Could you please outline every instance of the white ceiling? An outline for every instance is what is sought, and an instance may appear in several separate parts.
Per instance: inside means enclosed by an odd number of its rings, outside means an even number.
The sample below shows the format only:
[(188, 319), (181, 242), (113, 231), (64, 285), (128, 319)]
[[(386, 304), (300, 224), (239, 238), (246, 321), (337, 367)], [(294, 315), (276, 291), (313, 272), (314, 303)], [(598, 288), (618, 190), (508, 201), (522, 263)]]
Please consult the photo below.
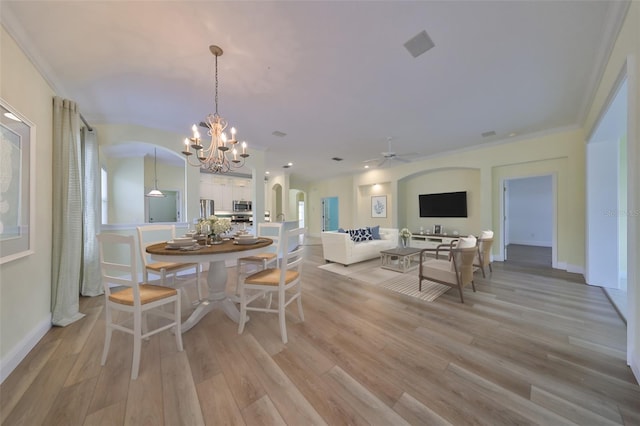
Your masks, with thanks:
[[(268, 170), (278, 174), (287, 162), (295, 163), (287, 172), (308, 179), (361, 171), (365, 162), (388, 150), (387, 137), (392, 137), (392, 150), (399, 154), (416, 153), (415, 158), (504, 140), (536, 132), (581, 125), (628, 4), (617, 1), (277, 1), (233, 2), (199, 1), (1, 1), (1, 21), (60, 95), (76, 101), (89, 124), (130, 123), (189, 135), (189, 128), (213, 111), (213, 58), (208, 45), (218, 44), (225, 52), (219, 59), (220, 111), (252, 149), (266, 149)], [(425, 29), (436, 47), (414, 59), (402, 44)], [(497, 135), (483, 138), (480, 134), (491, 131)], [(284, 137), (273, 136), (274, 130), (288, 134)]]

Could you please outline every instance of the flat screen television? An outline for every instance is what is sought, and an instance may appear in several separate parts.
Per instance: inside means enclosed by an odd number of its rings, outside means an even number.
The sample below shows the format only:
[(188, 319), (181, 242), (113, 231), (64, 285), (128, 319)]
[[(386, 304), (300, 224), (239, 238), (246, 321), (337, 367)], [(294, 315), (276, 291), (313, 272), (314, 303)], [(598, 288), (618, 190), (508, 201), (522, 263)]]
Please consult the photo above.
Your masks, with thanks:
[(460, 191), (458, 192), (423, 194), (419, 194), (419, 209), (420, 217), (437, 217), (442, 218), (467, 217), (467, 191)]

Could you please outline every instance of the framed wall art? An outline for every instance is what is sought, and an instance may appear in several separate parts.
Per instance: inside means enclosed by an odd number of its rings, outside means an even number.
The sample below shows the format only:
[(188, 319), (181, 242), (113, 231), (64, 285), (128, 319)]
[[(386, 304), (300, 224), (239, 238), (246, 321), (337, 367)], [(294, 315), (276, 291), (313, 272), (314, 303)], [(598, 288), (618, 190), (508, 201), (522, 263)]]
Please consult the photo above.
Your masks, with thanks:
[(371, 196), (371, 218), (387, 218), (387, 199), (386, 195), (382, 196)]
[(35, 126), (0, 97), (0, 171), (0, 233), (0, 264), (5, 263), (34, 253), (35, 237)]

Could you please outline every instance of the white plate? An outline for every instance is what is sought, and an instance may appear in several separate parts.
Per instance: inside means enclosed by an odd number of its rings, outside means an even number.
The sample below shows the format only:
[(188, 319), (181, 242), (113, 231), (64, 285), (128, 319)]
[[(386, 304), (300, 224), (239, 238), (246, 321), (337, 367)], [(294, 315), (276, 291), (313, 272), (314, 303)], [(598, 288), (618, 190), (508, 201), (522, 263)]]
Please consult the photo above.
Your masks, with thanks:
[(171, 240), (173, 243), (186, 242), (184, 241), (189, 242), (193, 240), (193, 237), (191, 236), (187, 236), (183, 237), (177, 237), (172, 240)]
[(254, 237), (255, 238), (244, 238), (236, 239), (236, 243), (242, 245), (246, 245), (258, 243), (259, 239)]
[(187, 247), (192, 246), (197, 243), (197, 241), (193, 239), (189, 239), (177, 238), (167, 242), (168, 246), (173, 247)]

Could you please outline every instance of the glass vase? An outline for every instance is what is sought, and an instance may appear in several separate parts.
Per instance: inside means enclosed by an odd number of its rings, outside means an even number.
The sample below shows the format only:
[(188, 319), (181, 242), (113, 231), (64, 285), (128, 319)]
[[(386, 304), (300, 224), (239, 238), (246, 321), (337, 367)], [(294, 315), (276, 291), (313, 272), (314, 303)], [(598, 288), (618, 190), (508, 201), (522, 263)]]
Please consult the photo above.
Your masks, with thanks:
[(222, 244), (223, 242), (222, 236), (219, 234), (211, 234), (210, 236), (210, 240), (212, 245)]

